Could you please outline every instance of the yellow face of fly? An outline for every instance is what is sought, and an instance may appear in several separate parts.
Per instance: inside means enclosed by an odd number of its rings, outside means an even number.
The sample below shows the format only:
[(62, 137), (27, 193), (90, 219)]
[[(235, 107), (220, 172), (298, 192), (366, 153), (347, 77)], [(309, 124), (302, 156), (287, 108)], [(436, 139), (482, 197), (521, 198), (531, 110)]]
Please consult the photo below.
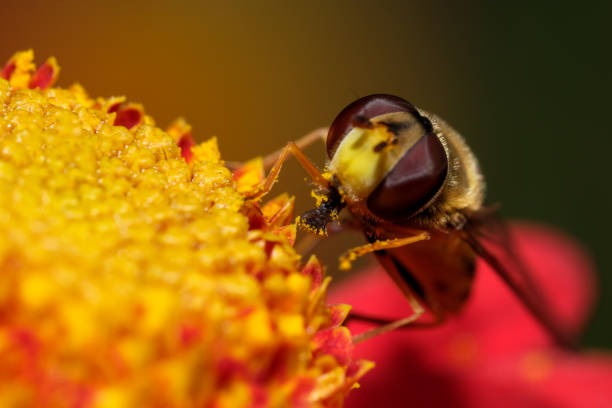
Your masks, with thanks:
[[(345, 193), (354, 200), (365, 199), (377, 187), (387, 174), (397, 163), (404, 154), (408, 150), (422, 137), (424, 130), (409, 113), (399, 112), (379, 116), (373, 120), (370, 128), (355, 127), (343, 138), (329, 164), (328, 168), (338, 179)], [(387, 123), (400, 124), (401, 131), (392, 132)]]

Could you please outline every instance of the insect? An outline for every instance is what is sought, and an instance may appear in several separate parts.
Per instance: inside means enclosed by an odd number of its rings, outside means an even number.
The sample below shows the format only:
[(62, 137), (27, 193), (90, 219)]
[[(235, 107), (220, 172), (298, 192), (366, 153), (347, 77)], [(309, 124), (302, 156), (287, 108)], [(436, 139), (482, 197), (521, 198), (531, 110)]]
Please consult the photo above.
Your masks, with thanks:
[[(481, 241), (486, 237), (483, 226), (495, 211), (484, 206), (484, 181), (477, 160), (462, 137), (439, 117), (421, 110), (405, 100), (394, 95), (376, 94), (361, 98), (345, 107), (331, 124), (325, 140), (329, 160), (325, 171), (321, 172), (302, 152), (300, 148), (323, 136), (324, 132), (318, 131), (270, 156), (267, 161), (274, 164), (258, 196), (270, 190), (278, 175), (283, 162), (292, 153), (317, 185), (317, 206), (300, 217), (298, 222), (301, 227), (317, 234), (326, 234), (328, 224), (336, 220), (345, 207), (352, 217), (352, 223), (365, 234), (367, 244), (351, 249), (340, 257), (340, 269), (348, 269), (354, 258), (372, 252), (406, 297), (413, 311), (408, 317), (392, 322), (366, 317), (383, 325), (356, 336), (358, 341), (416, 322), (428, 308), (433, 315), (435, 324), (458, 312), (468, 299), (474, 278), (476, 257), (480, 256), (498, 273), (531, 312), (562, 346), (570, 346), (574, 343), (553, 321), (521, 262), (516, 262), (518, 272), (512, 272)], [(512, 256), (510, 240), (502, 233), (502, 244)]]

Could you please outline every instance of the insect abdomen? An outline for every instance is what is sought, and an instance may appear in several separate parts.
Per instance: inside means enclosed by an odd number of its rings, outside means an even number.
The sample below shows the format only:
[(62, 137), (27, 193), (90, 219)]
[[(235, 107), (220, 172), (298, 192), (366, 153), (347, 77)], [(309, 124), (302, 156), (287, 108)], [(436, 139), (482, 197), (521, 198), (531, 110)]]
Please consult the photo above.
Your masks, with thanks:
[(475, 256), (470, 248), (458, 235), (450, 234), (436, 234), (429, 240), (416, 243), (405, 246), (376, 253), (379, 260), (385, 269), (396, 282), (401, 279), (401, 284), (410, 289), (414, 295), (418, 296), (436, 315), (443, 315), (447, 313), (457, 313), (465, 303), (469, 296), (473, 281), (475, 269)]

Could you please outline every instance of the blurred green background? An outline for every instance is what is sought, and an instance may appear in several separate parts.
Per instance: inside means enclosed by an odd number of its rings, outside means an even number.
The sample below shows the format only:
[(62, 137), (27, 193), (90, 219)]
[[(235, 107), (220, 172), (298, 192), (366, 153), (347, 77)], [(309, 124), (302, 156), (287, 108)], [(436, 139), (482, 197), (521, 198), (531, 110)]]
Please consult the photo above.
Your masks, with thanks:
[[(130, 100), (142, 103), (162, 128), (181, 115), (191, 123), (198, 141), (218, 135), (224, 159), (240, 160), (267, 153), (317, 127), (328, 125), (342, 107), (359, 96), (377, 92), (394, 93), (444, 118), (466, 137), (481, 161), (488, 183), (489, 202), (501, 202), (503, 214), (509, 218), (530, 219), (552, 224), (576, 237), (592, 254), (600, 273), (600, 296), (597, 311), (584, 340), (586, 345), (612, 348), (612, 259), (609, 247), (611, 201), (609, 171), (612, 137), (608, 123), (610, 104), (610, 3), (524, 3), (431, 1), (263, 2), (138, 1), (126, 2), (17, 1), (3, 0), (0, 30), (0, 59), (7, 59), (16, 51), (33, 47), (39, 63), (53, 54), (63, 68), (59, 83), (64, 86), (79, 80), (93, 96), (127, 95)], [(292, 162), (282, 176), (276, 191), (289, 191), (298, 195), (298, 213), (312, 206), (303, 172)], [(335, 240), (321, 245), (333, 270), (336, 255), (362, 239), (354, 234), (347, 242)], [(322, 145), (309, 147), (308, 154), (319, 164), (325, 163)]]

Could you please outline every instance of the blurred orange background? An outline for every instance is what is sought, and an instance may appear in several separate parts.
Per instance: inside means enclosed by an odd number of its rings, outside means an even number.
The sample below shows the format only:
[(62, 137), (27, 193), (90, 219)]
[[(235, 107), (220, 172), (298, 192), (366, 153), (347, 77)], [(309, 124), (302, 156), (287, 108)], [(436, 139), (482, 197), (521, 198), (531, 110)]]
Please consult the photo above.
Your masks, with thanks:
[[(2, 1), (0, 58), (8, 59), (15, 51), (34, 48), (39, 63), (53, 54), (62, 66), (59, 85), (81, 82), (92, 96), (126, 95), (130, 101), (141, 102), (162, 128), (181, 115), (188, 120), (198, 141), (217, 135), (225, 160), (242, 160), (270, 152), (315, 128), (327, 125), (348, 102), (371, 93), (394, 93), (444, 118), (465, 136), (479, 158), (488, 181), (489, 203), (502, 202), (505, 217), (531, 219), (552, 224), (577, 237), (592, 253), (600, 271), (602, 299), (584, 344), (612, 348), (612, 327), (608, 324), (612, 311), (612, 261), (608, 253), (611, 200), (608, 164), (612, 140), (607, 120), (610, 103), (609, 24), (610, 6), (552, 6), (515, 2), (508, 8), (489, 3), (440, 1), (413, 3), (400, 1), (304, 2), (265, 1), (260, 2), (138, 1), (126, 2)], [(275, 192), (287, 191), (298, 196), (297, 213), (313, 207), (305, 175), (294, 162), (288, 165)], [(331, 270), (335, 269), (335, 256), (362, 239), (355, 235), (345, 240), (330, 239), (321, 246)], [(306, 151), (315, 162), (323, 164), (325, 159), (323, 145), (315, 145)]]

